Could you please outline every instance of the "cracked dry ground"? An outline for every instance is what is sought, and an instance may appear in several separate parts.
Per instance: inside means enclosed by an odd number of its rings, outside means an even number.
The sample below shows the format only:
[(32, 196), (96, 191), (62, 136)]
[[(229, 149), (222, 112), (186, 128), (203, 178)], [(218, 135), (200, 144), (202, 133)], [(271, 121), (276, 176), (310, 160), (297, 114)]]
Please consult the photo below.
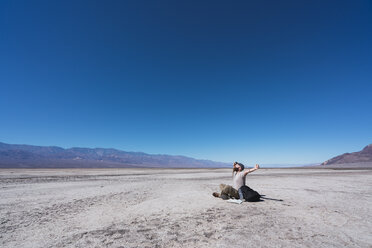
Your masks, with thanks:
[(131, 170), (74, 171), (61, 173), (57, 170), (44, 174), (3, 171), (0, 175), (1, 188), (0, 211), (0, 247), (211, 247), (341, 247), (371, 247), (372, 241), (370, 237), (371, 223), (371, 171), (363, 172), (347, 172), (276, 170), (263, 170), (247, 179), (247, 183), (268, 197), (282, 199), (283, 201), (267, 200), (256, 203), (231, 204), (211, 196), (212, 191), (218, 190), (218, 183), (230, 183), (229, 170)]

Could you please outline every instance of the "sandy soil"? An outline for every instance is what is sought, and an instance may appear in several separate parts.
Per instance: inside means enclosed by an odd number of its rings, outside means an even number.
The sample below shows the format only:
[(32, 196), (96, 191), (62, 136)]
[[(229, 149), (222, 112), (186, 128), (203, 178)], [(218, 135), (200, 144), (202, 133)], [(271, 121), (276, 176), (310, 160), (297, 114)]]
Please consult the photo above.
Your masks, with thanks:
[(2, 169), (0, 175), (0, 247), (7, 247), (179, 247), (372, 247), (372, 170), (283, 169), (262, 169), (247, 176), (247, 184), (268, 197), (284, 201), (266, 200), (255, 203), (232, 204), (212, 196), (212, 192), (218, 190), (219, 183), (231, 184), (231, 171), (226, 169), (92, 169), (20, 170)]

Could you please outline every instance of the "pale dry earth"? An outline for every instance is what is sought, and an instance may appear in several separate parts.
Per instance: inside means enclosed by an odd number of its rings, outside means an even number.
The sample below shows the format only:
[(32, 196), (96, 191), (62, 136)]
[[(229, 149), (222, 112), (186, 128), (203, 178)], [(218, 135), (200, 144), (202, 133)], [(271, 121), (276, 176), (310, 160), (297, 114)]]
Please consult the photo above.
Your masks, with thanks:
[(232, 204), (212, 196), (212, 192), (217, 190), (220, 183), (231, 184), (231, 171), (226, 169), (33, 169), (1, 169), (0, 177), (0, 247), (126, 247), (334, 247), (372, 247), (372, 170), (283, 169), (261, 169), (247, 176), (248, 185), (267, 197), (276, 199), (253, 203)]

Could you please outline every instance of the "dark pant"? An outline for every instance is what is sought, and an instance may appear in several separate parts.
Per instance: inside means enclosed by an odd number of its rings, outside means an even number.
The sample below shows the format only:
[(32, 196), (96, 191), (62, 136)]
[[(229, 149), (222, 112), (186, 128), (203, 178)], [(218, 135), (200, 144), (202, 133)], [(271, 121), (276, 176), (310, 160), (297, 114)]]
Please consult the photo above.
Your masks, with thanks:
[(224, 184), (220, 184), (221, 193), (220, 197), (223, 199), (233, 198), (237, 199), (241, 198), (239, 196), (238, 190), (234, 189), (232, 186)]

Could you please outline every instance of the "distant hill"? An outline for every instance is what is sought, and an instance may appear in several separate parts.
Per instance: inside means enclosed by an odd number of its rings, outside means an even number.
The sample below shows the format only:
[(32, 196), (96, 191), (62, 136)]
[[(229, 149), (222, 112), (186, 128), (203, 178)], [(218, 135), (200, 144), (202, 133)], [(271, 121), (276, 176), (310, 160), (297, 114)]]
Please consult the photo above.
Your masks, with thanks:
[(322, 163), (321, 165), (333, 165), (358, 164), (362, 164), (366, 165), (371, 164), (372, 167), (372, 144), (371, 144), (367, 146), (362, 150), (358, 152), (349, 153), (345, 153), (343, 154), (330, 159)]
[(148, 154), (141, 152), (128, 152), (110, 148), (80, 148), (78, 147), (66, 149), (54, 146), (44, 146), (22, 145), (0, 143), (0, 168), (119, 168), (142, 167), (187, 168), (211, 168), (232, 166), (230, 164), (206, 160), (201, 160), (183, 156), (161, 155)]

